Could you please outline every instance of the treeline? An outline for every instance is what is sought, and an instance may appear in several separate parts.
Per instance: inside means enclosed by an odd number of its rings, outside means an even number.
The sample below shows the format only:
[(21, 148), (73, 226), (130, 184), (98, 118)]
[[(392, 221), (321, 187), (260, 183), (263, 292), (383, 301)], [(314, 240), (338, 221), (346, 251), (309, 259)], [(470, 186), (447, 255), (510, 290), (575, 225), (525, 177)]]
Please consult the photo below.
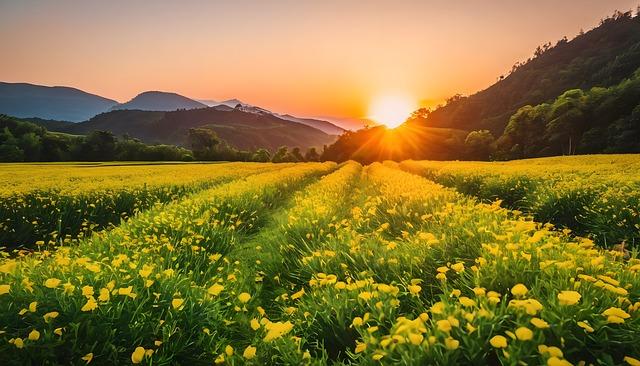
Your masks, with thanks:
[(109, 132), (95, 131), (85, 136), (81, 136), (49, 132), (43, 127), (11, 117), (4, 115), (0, 115), (0, 161), (6, 162), (71, 161), (115, 161), (194, 160), (190, 150), (171, 145), (147, 145), (135, 139), (124, 137), (119, 139)]
[(319, 161), (320, 156), (314, 147), (303, 153), (300, 148), (281, 147), (273, 153), (266, 149), (251, 151), (238, 150), (219, 138), (214, 131), (202, 128), (189, 129), (188, 142), (192, 150), (172, 145), (152, 145), (143, 143), (137, 139), (126, 136), (117, 137), (109, 131), (94, 131), (86, 135), (73, 135), (49, 131), (45, 128), (36, 124), (5, 115), (0, 115), (0, 162), (44, 162), (67, 161), (191, 161), (195, 160), (210, 161), (302, 162), (309, 161)]
[(276, 163), (283, 162), (297, 162), (320, 161), (320, 156), (315, 147), (310, 147), (304, 154), (299, 147), (294, 147), (290, 150), (285, 146), (280, 147), (273, 153), (267, 149), (262, 148), (254, 151), (239, 150), (231, 146), (225, 141), (217, 136), (214, 130), (203, 128), (191, 128), (188, 132), (188, 142), (192, 149), (193, 155), (196, 160), (209, 161), (239, 161), (272, 162)]

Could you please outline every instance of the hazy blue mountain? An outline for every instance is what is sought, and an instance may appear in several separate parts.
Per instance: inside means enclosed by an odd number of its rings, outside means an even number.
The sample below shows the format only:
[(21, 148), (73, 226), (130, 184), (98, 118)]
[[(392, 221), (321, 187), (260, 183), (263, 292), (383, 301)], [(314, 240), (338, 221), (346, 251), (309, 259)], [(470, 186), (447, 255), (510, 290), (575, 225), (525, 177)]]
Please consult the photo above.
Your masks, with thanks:
[(52, 87), (22, 83), (10, 83), (0, 82), (0, 113), (22, 118), (40, 118), (50, 120), (56, 120), (77, 122), (87, 120), (95, 115), (106, 111), (118, 103), (116, 101), (82, 91), (74, 88), (57, 86)]

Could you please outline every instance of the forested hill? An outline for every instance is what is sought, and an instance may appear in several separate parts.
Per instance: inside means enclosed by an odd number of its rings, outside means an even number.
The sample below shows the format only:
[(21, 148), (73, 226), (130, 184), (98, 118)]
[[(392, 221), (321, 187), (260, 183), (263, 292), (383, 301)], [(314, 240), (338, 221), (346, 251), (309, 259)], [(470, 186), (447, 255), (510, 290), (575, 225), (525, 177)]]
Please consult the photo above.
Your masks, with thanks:
[(470, 131), (487, 129), (496, 137), (502, 134), (511, 116), (522, 106), (539, 104), (554, 99), (569, 89), (588, 89), (595, 86), (608, 87), (619, 83), (624, 79), (630, 77), (640, 66), (640, 16), (631, 17), (631, 13), (616, 13), (613, 17), (607, 18), (597, 27), (569, 41), (565, 38), (557, 42), (555, 46), (548, 44), (537, 49), (533, 58), (521, 64), (516, 64), (510, 74), (488, 88), (468, 97), (454, 97), (446, 105), (426, 114), (418, 114), (411, 122), (424, 124), (430, 127), (441, 127), (461, 129)]
[[(338, 160), (355, 159), (360, 161), (392, 159), (430, 159), (439, 160), (466, 159), (470, 160), (507, 159), (589, 153), (621, 153), (640, 152), (640, 16), (617, 12), (611, 17), (603, 20), (599, 26), (570, 40), (562, 39), (555, 45), (548, 44), (538, 48), (531, 59), (515, 65), (510, 73), (488, 88), (468, 97), (454, 96), (446, 104), (434, 110), (419, 109), (398, 129), (382, 133), (376, 129), (366, 129), (344, 135), (325, 151), (324, 158)], [(392, 151), (378, 148), (391, 140), (396, 147)], [(443, 131), (450, 131), (446, 136), (437, 136)]]

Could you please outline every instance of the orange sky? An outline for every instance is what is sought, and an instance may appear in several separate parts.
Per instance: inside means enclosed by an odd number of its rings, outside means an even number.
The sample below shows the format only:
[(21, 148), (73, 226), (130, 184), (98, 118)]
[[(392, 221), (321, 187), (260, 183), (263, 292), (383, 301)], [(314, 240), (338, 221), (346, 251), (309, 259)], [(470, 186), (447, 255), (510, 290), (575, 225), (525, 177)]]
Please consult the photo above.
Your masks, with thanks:
[(280, 1), (42, 1), (22, 0), (0, 4), (0, 81), (72, 86), (123, 102), (146, 90), (172, 91), (194, 98), (217, 100), (235, 98), (276, 111), (305, 116), (366, 117), (369, 100), (377, 95), (392, 93), (408, 94), (423, 104), (434, 104), (456, 93), (468, 94), (488, 86), (517, 61), (528, 58), (537, 45), (566, 36), (573, 37), (581, 28), (589, 29), (616, 9), (625, 10), (635, 8), (639, 0), (511, 1), (374, 1), (302, 0)]

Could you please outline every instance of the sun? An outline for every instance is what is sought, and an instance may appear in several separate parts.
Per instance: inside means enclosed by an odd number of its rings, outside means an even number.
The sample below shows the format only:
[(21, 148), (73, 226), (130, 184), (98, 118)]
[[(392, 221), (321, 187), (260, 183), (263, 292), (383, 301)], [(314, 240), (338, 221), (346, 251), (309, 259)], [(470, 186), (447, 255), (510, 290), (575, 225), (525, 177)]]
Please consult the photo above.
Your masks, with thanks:
[(369, 108), (369, 117), (376, 122), (383, 124), (389, 128), (395, 128), (404, 122), (418, 107), (411, 97), (404, 95), (397, 94), (393, 95), (384, 95), (374, 98), (371, 102)]

